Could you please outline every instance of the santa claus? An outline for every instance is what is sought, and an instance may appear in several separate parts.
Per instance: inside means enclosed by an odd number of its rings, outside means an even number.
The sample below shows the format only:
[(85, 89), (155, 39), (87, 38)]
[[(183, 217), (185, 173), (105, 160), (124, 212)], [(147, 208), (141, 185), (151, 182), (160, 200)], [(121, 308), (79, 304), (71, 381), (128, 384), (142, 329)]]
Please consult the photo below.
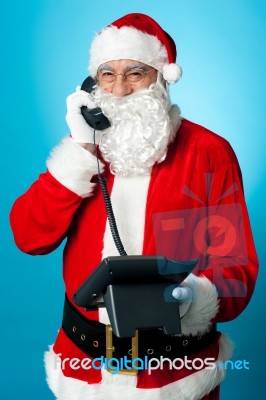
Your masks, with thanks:
[[(219, 386), (225, 375), (224, 363), (231, 356), (232, 347), (228, 338), (216, 330), (216, 323), (235, 319), (248, 304), (254, 288), (258, 265), (242, 188), (241, 174), (235, 154), (227, 141), (212, 132), (181, 117), (178, 106), (171, 105), (168, 93), (168, 84), (176, 82), (181, 76), (181, 69), (176, 63), (176, 50), (174, 41), (155, 21), (146, 15), (135, 13), (122, 17), (97, 34), (92, 43), (89, 69), (97, 84), (91, 94), (79, 89), (67, 99), (67, 122), (71, 132), (52, 152), (47, 162), (48, 170), (15, 202), (11, 214), (11, 223), (16, 243), (21, 250), (30, 254), (45, 254), (55, 250), (66, 237), (63, 272), (66, 294), (63, 323), (55, 342), (45, 354), (47, 381), (57, 399), (168, 399), (219, 399)], [(119, 233), (127, 255), (163, 255), (173, 259), (190, 259), (197, 253), (201, 260), (181, 287), (174, 289), (172, 295), (179, 303), (182, 334), (168, 336), (159, 328), (139, 330), (139, 356), (158, 359), (167, 358), (168, 362), (155, 363), (157, 367), (139, 370), (137, 375), (108, 372), (101, 361), (106, 349), (105, 325), (110, 323), (105, 307), (94, 311), (86, 311), (73, 303), (73, 293), (105, 257), (118, 255), (108, 222), (105, 205), (97, 177), (97, 156), (101, 173), (105, 176)], [(112, 124), (108, 129), (94, 132), (84, 119), (81, 110), (83, 106), (92, 109), (99, 106)], [(131, 340), (114, 338), (113, 357), (118, 359), (131, 353)], [(187, 231), (184, 225), (185, 218), (189, 219)], [(182, 231), (181, 239), (174, 234)]]

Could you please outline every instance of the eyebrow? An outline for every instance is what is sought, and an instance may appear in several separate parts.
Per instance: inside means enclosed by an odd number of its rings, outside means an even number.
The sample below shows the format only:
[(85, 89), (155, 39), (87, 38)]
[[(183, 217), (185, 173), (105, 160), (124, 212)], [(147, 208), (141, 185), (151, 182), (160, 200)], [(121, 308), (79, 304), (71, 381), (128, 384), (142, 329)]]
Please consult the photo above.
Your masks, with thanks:
[(101, 65), (98, 67), (98, 71), (107, 70), (109, 71), (113, 71), (113, 68), (108, 65), (104, 64), (102, 65)]
[[(140, 69), (144, 71), (148, 70), (147, 69), (147, 67), (143, 65), (139, 64), (132, 64), (134, 65), (130, 65), (124, 69), (126, 70), (124, 71), (129, 71), (135, 69)], [(113, 73), (114, 69), (112, 67), (106, 64), (102, 64), (104, 65), (100, 65), (98, 69), (98, 72), (105, 70), (106, 71), (112, 71)]]
[(144, 71), (147, 69), (146, 66), (138, 64), (133, 64), (135, 65), (131, 65), (126, 68), (126, 70), (131, 71), (129, 70), (136, 69), (140, 69)]

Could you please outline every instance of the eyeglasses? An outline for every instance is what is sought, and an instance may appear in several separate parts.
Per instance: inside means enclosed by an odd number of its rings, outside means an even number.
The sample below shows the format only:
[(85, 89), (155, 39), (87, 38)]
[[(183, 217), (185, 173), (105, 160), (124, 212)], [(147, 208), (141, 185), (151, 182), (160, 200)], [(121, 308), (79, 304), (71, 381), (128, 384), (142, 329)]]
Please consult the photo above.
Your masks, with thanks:
[(124, 79), (130, 83), (137, 83), (142, 81), (146, 78), (147, 74), (154, 70), (153, 68), (149, 70), (148, 71), (140, 68), (135, 68), (127, 71), (123, 73), (117, 74), (111, 71), (107, 70), (99, 70), (98, 73), (98, 78), (100, 82), (108, 83), (112, 83), (115, 82), (116, 78), (120, 75), (124, 77)]

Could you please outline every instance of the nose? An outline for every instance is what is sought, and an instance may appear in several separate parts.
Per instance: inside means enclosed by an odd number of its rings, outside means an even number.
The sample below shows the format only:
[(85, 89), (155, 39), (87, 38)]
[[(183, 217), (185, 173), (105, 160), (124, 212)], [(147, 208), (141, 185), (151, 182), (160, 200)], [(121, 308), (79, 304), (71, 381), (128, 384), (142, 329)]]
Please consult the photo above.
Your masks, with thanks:
[(117, 75), (116, 79), (114, 82), (111, 90), (112, 94), (118, 97), (122, 97), (128, 95), (132, 93), (132, 89), (131, 86), (125, 78), (121, 75)]

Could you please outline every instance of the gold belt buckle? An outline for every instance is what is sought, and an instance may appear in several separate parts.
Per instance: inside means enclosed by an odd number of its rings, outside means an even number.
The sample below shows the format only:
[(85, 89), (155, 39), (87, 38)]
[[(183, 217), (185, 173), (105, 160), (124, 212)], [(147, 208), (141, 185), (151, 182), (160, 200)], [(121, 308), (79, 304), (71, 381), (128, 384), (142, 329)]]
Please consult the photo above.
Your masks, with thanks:
[[(107, 367), (107, 371), (111, 373), (115, 371), (110, 368), (109, 367), (109, 360), (113, 357), (113, 353), (115, 349), (113, 345), (113, 331), (111, 325), (106, 325), (106, 355)], [(132, 361), (137, 358), (138, 358), (138, 330), (136, 330), (135, 335), (136, 336), (132, 337), (131, 342), (132, 347), (130, 357), (131, 355), (131, 361)], [(137, 369), (132, 366), (132, 368), (130, 369), (120, 369), (117, 374), (133, 375), (135, 375), (134, 376), (138, 374), (138, 369)]]

